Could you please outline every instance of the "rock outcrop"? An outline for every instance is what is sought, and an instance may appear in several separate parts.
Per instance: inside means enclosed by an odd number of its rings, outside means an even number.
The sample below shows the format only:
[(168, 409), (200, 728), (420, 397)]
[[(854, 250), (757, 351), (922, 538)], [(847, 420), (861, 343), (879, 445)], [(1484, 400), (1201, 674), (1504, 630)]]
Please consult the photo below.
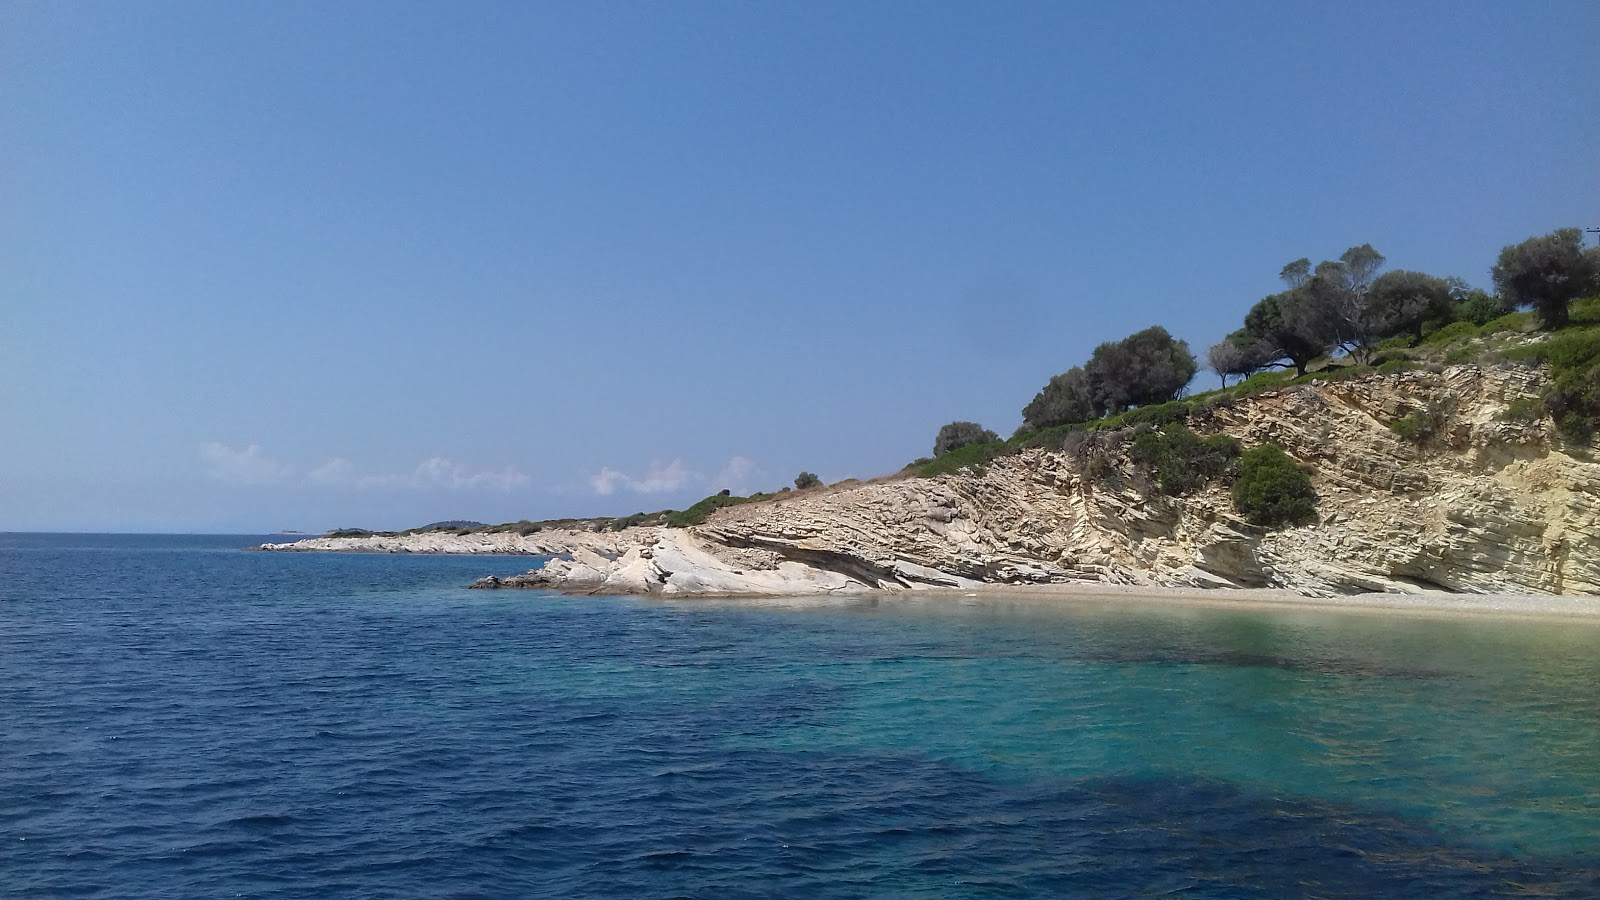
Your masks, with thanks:
[(514, 532), (479, 532), (464, 534), (449, 532), (429, 532), (310, 538), (288, 543), (267, 543), (252, 549), (285, 552), (356, 552), (389, 553), (534, 555), (565, 555), (580, 549), (611, 556), (621, 555), (635, 541), (628, 536), (606, 531), (551, 529), (524, 535)]
[[(1544, 378), (1537, 369), (1460, 367), (1437, 373), (1416, 371), (1295, 387), (1209, 407), (1189, 419), (1195, 432), (1231, 434), (1247, 447), (1271, 441), (1307, 467), (1320, 498), (1318, 522), (1270, 532), (1243, 521), (1222, 484), (1182, 498), (1162, 497), (1113, 436), (1073, 449), (1035, 449), (950, 475), (925, 479), (899, 477), (727, 508), (693, 529), (646, 528), (596, 536), (535, 534), (540, 551), (569, 555), (529, 575), (479, 582), (482, 587), (535, 586), (587, 592), (675, 594), (782, 594), (1028, 583), (1095, 582), (1124, 585), (1280, 588), (1310, 596), (1433, 590), (1476, 593), (1591, 594), (1600, 592), (1600, 469), (1591, 446), (1570, 445), (1547, 421), (1508, 421), (1510, 403), (1539, 397)], [(1389, 424), (1420, 411), (1430, 425), (1424, 434), (1402, 439)]]
[[(821, 497), (730, 508), (698, 530), (719, 545), (765, 549), (787, 558), (850, 557), (879, 572), (910, 566), (983, 582), (1095, 581), (1173, 586), (1282, 588), (1313, 596), (1379, 591), (1440, 590), (1481, 593), (1594, 593), (1600, 590), (1600, 469), (1589, 446), (1569, 446), (1547, 420), (1525, 423), (1504, 420), (1512, 401), (1538, 398), (1543, 376), (1533, 369), (1458, 367), (1439, 373), (1417, 371), (1291, 388), (1209, 408), (1190, 419), (1196, 432), (1232, 434), (1246, 447), (1274, 442), (1309, 469), (1320, 498), (1319, 522), (1274, 532), (1245, 523), (1220, 485), (1185, 498), (1162, 497), (1120, 449), (1098, 446), (1101, 455), (1033, 450), (954, 475), (879, 483)], [(1419, 441), (1400, 437), (1389, 424), (1420, 411), (1437, 426)]]

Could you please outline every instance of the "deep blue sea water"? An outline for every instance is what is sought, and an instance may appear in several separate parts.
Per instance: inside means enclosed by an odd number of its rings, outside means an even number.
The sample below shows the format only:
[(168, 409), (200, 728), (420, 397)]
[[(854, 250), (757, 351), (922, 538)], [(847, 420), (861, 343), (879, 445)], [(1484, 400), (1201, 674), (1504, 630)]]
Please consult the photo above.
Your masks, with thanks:
[(1441, 619), (1072, 602), (913, 599), (798, 602), (660, 601), (463, 590), (475, 576), (524, 571), (528, 558), (245, 553), (251, 537), (0, 535), (0, 894), (22, 897), (1198, 897), (1600, 897), (1600, 626), (1574, 622)]

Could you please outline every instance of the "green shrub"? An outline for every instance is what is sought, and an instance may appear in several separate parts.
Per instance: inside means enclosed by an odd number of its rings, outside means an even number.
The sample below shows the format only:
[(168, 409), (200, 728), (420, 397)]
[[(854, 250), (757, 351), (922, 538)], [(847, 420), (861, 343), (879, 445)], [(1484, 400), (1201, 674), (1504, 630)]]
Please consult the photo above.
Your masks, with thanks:
[(685, 510), (666, 514), (662, 523), (668, 527), (679, 528), (702, 524), (711, 513), (718, 509), (750, 502), (752, 498), (732, 496), (727, 490), (703, 499)]
[(1504, 313), (1503, 302), (1498, 298), (1481, 290), (1471, 289), (1452, 304), (1451, 317), (1459, 321), (1469, 321), (1482, 327)]
[[(1015, 453), (1021, 447), (998, 441), (978, 444), (971, 444), (948, 452), (941, 456), (931, 459), (924, 458), (908, 466), (919, 477), (932, 477), (971, 468), (982, 470), (992, 459)], [(1045, 432), (1040, 432), (1030, 437), (1035, 437)]]
[(1378, 352), (1371, 358), (1369, 365), (1380, 370), (1384, 365), (1394, 362), (1410, 362), (1415, 360), (1413, 354), (1405, 350), (1399, 349), (1392, 349)]
[(1443, 433), (1451, 410), (1446, 404), (1435, 403), (1413, 411), (1402, 417), (1389, 423), (1388, 427), (1405, 441), (1420, 445), (1430, 442)]
[(1556, 374), (1587, 369), (1600, 363), (1600, 328), (1568, 330), (1552, 335), (1537, 343), (1508, 350), (1507, 356), (1513, 358), (1524, 358), (1549, 364)]
[[(1600, 296), (1594, 296), (1574, 301), (1569, 305), (1569, 322), (1572, 327), (1587, 327), (1600, 325)], [(1531, 314), (1522, 314), (1527, 315), (1531, 318)]]
[(1092, 430), (1112, 430), (1139, 426), (1162, 427), (1169, 424), (1186, 422), (1194, 407), (1188, 400), (1177, 400), (1164, 403), (1135, 408), (1088, 424)]
[(1288, 372), (1280, 370), (1259, 372), (1245, 379), (1231, 389), (1235, 397), (1247, 397), (1281, 387), (1294, 377)]
[(1529, 312), (1513, 312), (1488, 321), (1482, 326), (1481, 333), (1485, 335), (1506, 332), (1525, 332), (1531, 330), (1534, 323), (1533, 314)]
[(1548, 364), (1553, 381), (1543, 397), (1545, 408), (1562, 434), (1572, 439), (1588, 441), (1600, 430), (1600, 328), (1573, 328), (1554, 334), (1535, 344), (1506, 349), (1505, 358)]
[(1060, 450), (1067, 439), (1073, 434), (1081, 434), (1087, 431), (1088, 425), (1080, 422), (1033, 431), (1013, 437), (1011, 441), (1005, 442), (1009, 446), (1014, 447), (1018, 450), (1028, 448), (1038, 448), (1050, 450)]
[(373, 532), (365, 529), (349, 527), (344, 527), (328, 532), (327, 537), (365, 537), (372, 536)]
[(1542, 419), (1546, 413), (1543, 401), (1530, 398), (1518, 398), (1511, 401), (1499, 416), (1500, 420), (1508, 422), (1531, 423)]
[(1460, 321), (1446, 326), (1425, 337), (1421, 344), (1431, 346), (1440, 346), (1477, 337), (1480, 333), (1479, 327), (1470, 322)]
[(816, 474), (803, 471), (798, 474), (794, 480), (794, 485), (796, 490), (805, 490), (816, 487), (822, 486), (823, 482)]
[(1265, 444), (1245, 452), (1240, 458), (1232, 492), (1235, 507), (1252, 524), (1269, 527), (1277, 527), (1306, 523), (1314, 518), (1318, 499), (1308, 477), (1288, 455), (1275, 445)]
[(1182, 424), (1169, 424), (1165, 429), (1142, 432), (1134, 440), (1129, 451), (1130, 458), (1155, 476), (1157, 487), (1164, 496), (1185, 496), (1230, 473), (1233, 464), (1240, 454), (1239, 443), (1231, 437), (1221, 434), (1202, 438)]
[(1378, 366), (1376, 371), (1380, 374), (1386, 375), (1390, 375), (1412, 370), (1417, 368), (1417, 364), (1413, 361), (1406, 359), (1393, 359), (1384, 362)]
[(625, 517), (615, 518), (606, 523), (605, 528), (614, 532), (619, 532), (627, 528), (643, 525), (652, 525), (657, 524), (665, 517), (663, 512), (648, 513), (640, 511)]

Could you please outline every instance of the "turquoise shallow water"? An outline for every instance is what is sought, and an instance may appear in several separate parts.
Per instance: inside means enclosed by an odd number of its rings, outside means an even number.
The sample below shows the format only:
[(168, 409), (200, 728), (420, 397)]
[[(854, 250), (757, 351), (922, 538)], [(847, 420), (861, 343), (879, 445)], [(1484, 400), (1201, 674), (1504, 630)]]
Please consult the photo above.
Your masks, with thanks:
[(526, 569), (523, 559), (242, 554), (250, 538), (0, 535), (0, 892), (18, 896), (473, 896), (1120, 897), (1600, 896), (1600, 628), (1588, 623), (1442, 619), (1072, 602), (901, 599), (810, 602), (657, 601), (462, 590), (474, 576)]

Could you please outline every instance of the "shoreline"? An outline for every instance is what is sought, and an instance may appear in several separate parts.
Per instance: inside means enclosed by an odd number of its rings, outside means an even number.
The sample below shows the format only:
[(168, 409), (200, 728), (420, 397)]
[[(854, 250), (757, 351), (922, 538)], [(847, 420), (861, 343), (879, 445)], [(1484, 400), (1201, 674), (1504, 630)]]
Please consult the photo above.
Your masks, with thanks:
[(1600, 623), (1600, 596), (1424, 593), (1370, 593), (1316, 597), (1270, 588), (1192, 588), (1083, 582), (1048, 584), (983, 584), (960, 588), (933, 587), (904, 590), (861, 588), (824, 593), (788, 594), (723, 592), (692, 594), (647, 594), (599, 590), (566, 589), (552, 586), (536, 588), (567, 596), (627, 598), (681, 604), (729, 602), (752, 606), (772, 604), (825, 605), (863, 600), (914, 601), (921, 599), (999, 601), (1045, 604), (1082, 602), (1111, 606), (1160, 606), (1252, 611), (1291, 611), (1351, 613), (1387, 617), (1454, 619), (1504, 618), (1525, 621), (1563, 621)]
[(1316, 597), (1270, 588), (1201, 588), (1081, 583), (1023, 585), (986, 584), (969, 588), (929, 588), (912, 591), (863, 591), (852, 596), (870, 596), (1004, 599), (1030, 602), (1083, 601), (1107, 604), (1154, 604), (1240, 610), (1290, 610), (1354, 612), (1366, 614), (1453, 618), (1499, 617), (1525, 619), (1600, 622), (1600, 597), (1566, 595), (1476, 594), (1437, 592), (1401, 593), (1369, 593)]
[[(832, 571), (792, 561), (764, 564), (754, 559), (732, 558), (681, 530), (631, 529), (621, 532), (548, 531), (536, 534), (375, 536), (367, 538), (323, 538), (251, 548), (279, 552), (407, 553), (434, 555), (471, 555), (510, 560), (535, 554), (553, 557), (541, 570), (480, 578), (472, 587), (495, 589), (541, 589), (574, 596), (632, 596), (671, 601), (730, 600), (754, 603), (860, 599), (977, 598), (1027, 602), (1078, 601), (1112, 604), (1163, 604), (1228, 609), (1338, 611), (1386, 615), (1600, 621), (1600, 596), (1494, 592), (1475, 593), (1422, 590), (1325, 594), (1304, 593), (1290, 588), (1139, 584), (1087, 580), (1044, 583), (977, 581), (902, 563), (870, 573)], [(898, 580), (868, 578), (890, 573)]]

